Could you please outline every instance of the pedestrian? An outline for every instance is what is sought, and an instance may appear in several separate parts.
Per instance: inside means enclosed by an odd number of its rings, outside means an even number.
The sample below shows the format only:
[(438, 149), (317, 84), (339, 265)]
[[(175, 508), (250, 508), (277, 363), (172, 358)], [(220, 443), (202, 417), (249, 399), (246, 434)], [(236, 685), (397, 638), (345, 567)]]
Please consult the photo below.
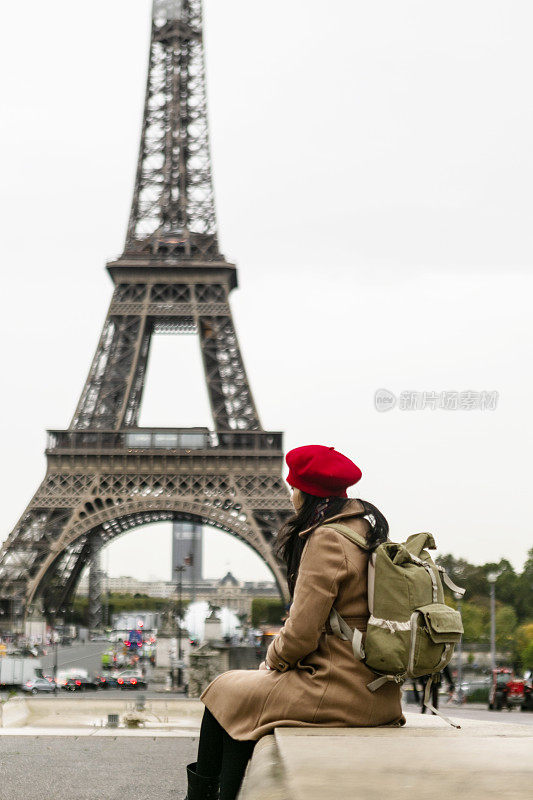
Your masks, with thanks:
[(369, 615), (367, 600), (367, 577), (368, 553), (325, 523), (338, 519), (366, 538), (368, 544), (375, 547), (388, 538), (388, 522), (376, 507), (364, 500), (348, 499), (346, 489), (361, 479), (361, 472), (355, 464), (332, 447), (310, 445), (290, 451), (286, 458), (295, 513), (278, 532), (276, 543), (277, 553), (287, 567), (288, 587), (292, 602), (287, 621), (268, 647), (265, 660), (257, 670), (234, 670), (223, 673), (210, 683), (200, 697), (206, 706), (201, 726), (197, 761), (187, 766), (188, 780), (187, 800), (210, 800), (220, 796), (220, 800), (235, 800), (256, 741), (278, 727), (337, 727), (403, 725), (399, 686), (391, 681), (372, 694), (367, 687), (376, 675), (354, 657), (351, 643), (334, 636), (328, 621), (332, 604), (348, 624), (364, 633)]

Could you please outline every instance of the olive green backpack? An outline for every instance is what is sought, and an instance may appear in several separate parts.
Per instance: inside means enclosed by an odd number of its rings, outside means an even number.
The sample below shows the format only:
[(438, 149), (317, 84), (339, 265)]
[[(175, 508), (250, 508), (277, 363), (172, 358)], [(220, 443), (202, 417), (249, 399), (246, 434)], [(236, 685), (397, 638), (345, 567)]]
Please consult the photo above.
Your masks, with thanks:
[(370, 613), (363, 647), (362, 634), (358, 629), (353, 630), (332, 606), (329, 621), (333, 632), (341, 638), (352, 642), (354, 656), (380, 677), (368, 684), (369, 691), (376, 691), (389, 680), (401, 684), (406, 680), (429, 675), (424, 696), (424, 704), (432, 711), (453, 724), (430, 704), (429, 700), (432, 681), (449, 663), (463, 632), (461, 616), (458, 611), (445, 604), (442, 579), (453, 592), (463, 595), (465, 591), (454, 584), (443, 569), (434, 563), (427, 550), (436, 548), (433, 536), (428, 533), (413, 534), (402, 544), (386, 541), (373, 550), (367, 544), (365, 538), (346, 525), (326, 522), (327, 527), (333, 529), (370, 553), (368, 572), (368, 604)]

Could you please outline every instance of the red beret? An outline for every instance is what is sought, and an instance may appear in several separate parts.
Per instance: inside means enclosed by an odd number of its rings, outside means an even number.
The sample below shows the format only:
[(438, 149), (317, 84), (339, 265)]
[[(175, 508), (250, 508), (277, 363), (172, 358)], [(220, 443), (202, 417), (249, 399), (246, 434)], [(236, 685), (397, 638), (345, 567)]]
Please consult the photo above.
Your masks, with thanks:
[(347, 497), (346, 489), (359, 481), (362, 476), (361, 470), (348, 458), (333, 448), (320, 445), (309, 445), (292, 449), (286, 456), (286, 462), (289, 468), (289, 473), (286, 480), (292, 486), (317, 497)]

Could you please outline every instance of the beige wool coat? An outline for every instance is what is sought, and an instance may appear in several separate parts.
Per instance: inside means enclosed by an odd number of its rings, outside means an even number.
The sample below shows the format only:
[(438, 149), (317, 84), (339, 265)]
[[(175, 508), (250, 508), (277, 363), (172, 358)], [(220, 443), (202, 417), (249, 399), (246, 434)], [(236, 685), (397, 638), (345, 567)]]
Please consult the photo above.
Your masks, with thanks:
[[(350, 642), (344, 641), (330, 632), (328, 618), (332, 604), (350, 625), (364, 631), (369, 615), (367, 600), (367, 553), (345, 537), (323, 524), (299, 533), (307, 538), (302, 556), (289, 617), (268, 648), (266, 662), (271, 669), (231, 670), (221, 674), (210, 683), (200, 698), (230, 736), (240, 740), (257, 740), (279, 726), (373, 726), (403, 724), (399, 686), (389, 682), (372, 694), (366, 687), (377, 675), (354, 657)], [(364, 508), (353, 499), (344, 512), (328, 520), (339, 520), (366, 536), (369, 526), (368, 520), (353, 515)]]

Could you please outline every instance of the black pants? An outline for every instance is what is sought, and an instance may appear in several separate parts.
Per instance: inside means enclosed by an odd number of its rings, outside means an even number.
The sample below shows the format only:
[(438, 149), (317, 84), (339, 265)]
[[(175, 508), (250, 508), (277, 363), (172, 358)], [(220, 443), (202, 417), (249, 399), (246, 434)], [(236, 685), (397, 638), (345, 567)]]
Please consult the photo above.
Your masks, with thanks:
[(220, 800), (235, 800), (241, 784), (248, 761), (252, 754), (256, 742), (251, 740), (234, 740), (218, 722), (209, 710), (205, 708), (201, 726), (196, 771), (200, 776), (220, 778)]

